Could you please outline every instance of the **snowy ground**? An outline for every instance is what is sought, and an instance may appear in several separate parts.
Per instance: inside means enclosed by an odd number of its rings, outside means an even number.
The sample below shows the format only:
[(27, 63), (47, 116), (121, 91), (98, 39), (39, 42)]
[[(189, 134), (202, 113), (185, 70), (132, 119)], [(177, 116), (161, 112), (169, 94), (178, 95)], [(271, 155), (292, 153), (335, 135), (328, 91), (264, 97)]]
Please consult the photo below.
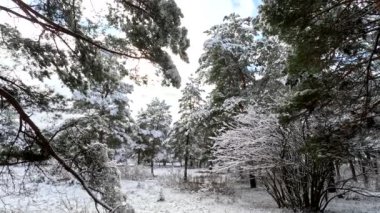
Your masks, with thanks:
[[(267, 212), (289, 212), (277, 208), (274, 202), (263, 189), (250, 189), (248, 184), (234, 184), (233, 189), (234, 193), (227, 195), (222, 195), (208, 191), (194, 192), (179, 189), (175, 184), (170, 184), (175, 178), (179, 178), (181, 174), (178, 169), (166, 168), (160, 168), (155, 170), (158, 177), (138, 180), (122, 180), (122, 189), (127, 195), (127, 200), (135, 209), (137, 213), (244, 213)], [(27, 185), (33, 188), (37, 191), (26, 192), (26, 196), (20, 197), (13, 195), (2, 197), (0, 205), (0, 212), (29, 212), (33, 213), (54, 212), (96, 212), (94, 206), (86, 194), (76, 185), (54, 185), (43, 183), (37, 185), (31, 184)], [(380, 204), (379, 200), (350, 200), (338, 199), (329, 207), (329, 212), (380, 212)], [(197, 176), (197, 171), (193, 170), (189, 172), (191, 176)], [(161, 190), (165, 201), (159, 201)]]

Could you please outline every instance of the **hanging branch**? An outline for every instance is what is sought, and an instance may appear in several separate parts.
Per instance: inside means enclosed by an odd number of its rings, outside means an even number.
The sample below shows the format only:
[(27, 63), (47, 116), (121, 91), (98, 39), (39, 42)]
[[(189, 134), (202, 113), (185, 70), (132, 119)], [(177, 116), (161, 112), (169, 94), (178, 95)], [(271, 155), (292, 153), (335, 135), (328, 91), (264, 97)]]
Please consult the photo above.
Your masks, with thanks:
[(63, 33), (70, 36), (74, 38), (88, 43), (102, 50), (110, 53), (128, 57), (128, 58), (139, 59), (148, 59), (149, 57), (141, 55), (134, 55), (127, 53), (108, 48), (99, 42), (94, 40), (91, 38), (84, 35), (79, 32), (75, 32), (56, 23), (52, 21), (43, 15), (21, 0), (12, 0), (15, 4), (19, 6), (20, 8), (25, 14), (19, 13), (9, 8), (0, 5), (0, 10), (2, 10), (18, 17), (39, 25), (45, 30), (50, 32), (56, 35), (59, 33)]
[(45, 137), (37, 126), (30, 118), (25, 112), (19, 102), (2, 86), (0, 89), (0, 96), (4, 98), (9, 103), (12, 105), (19, 115), (21, 120), (28, 124), (33, 131), (36, 137), (35, 143), (44, 151), (49, 155), (53, 157), (64, 169), (74, 176), (74, 178), (78, 180), (84, 189), (88, 194), (94, 201), (95, 203), (100, 205), (111, 212), (114, 209), (96, 197), (96, 196), (87, 185), (83, 178), (60, 157), (53, 148), (50, 144), (48, 139)]

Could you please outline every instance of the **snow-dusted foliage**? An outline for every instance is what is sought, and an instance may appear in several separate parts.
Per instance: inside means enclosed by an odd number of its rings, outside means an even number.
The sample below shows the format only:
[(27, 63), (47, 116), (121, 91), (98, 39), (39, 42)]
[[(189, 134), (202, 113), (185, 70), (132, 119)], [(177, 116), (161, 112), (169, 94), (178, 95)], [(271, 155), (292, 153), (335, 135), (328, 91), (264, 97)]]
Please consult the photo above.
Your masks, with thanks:
[[(132, 0), (128, 1), (114, 0), (96, 2), (99, 10), (86, 6), (90, 2), (78, 0), (58, 1), (35, 0), (31, 1), (11, 0), (0, 2), (0, 14), (7, 14), (0, 21), (1, 40), (0, 45), (0, 94), (1, 98), (0, 133), (0, 155), (1, 164), (13, 166), (21, 162), (41, 162), (52, 158), (79, 181), (90, 196), (104, 210), (111, 211), (116, 203), (101, 196), (109, 205), (98, 199), (94, 194), (114, 193), (109, 189), (92, 189), (87, 187), (88, 173), (91, 169), (82, 159), (91, 146), (98, 143), (103, 145), (108, 149), (128, 146), (135, 128), (129, 110), (127, 94), (132, 91), (131, 86), (123, 83), (124, 77), (139, 81), (138, 67), (134, 68), (135, 74), (128, 70), (138, 61), (151, 64), (158, 69), (157, 73), (163, 75), (163, 84), (180, 87), (181, 78), (169, 52), (179, 56), (184, 61), (188, 61), (186, 50), (189, 46), (186, 27), (181, 26), (182, 13), (174, 0)], [(15, 125), (9, 123), (3, 114), (5, 107), (15, 111)], [(52, 122), (40, 123), (33, 121), (54, 113), (65, 115), (52, 118)], [(99, 162), (99, 169), (108, 167)], [(155, 137), (161, 137), (160, 132), (154, 132)], [(12, 142), (12, 148), (5, 147)], [(75, 119), (65, 120), (68, 116)], [(113, 171), (105, 169), (111, 175)], [(20, 146), (13, 146), (16, 141)], [(106, 153), (115, 153), (111, 150)]]
[(201, 125), (200, 122), (204, 117), (204, 113), (207, 113), (203, 109), (204, 104), (205, 104), (201, 94), (205, 91), (200, 88), (200, 85), (198, 81), (192, 77), (190, 77), (189, 81), (186, 85), (182, 91), (182, 96), (179, 100), (179, 112), (181, 116), (178, 123), (181, 123), (183, 130), (182, 134), (187, 135), (194, 135), (197, 129)]
[(10, 145), (11, 142), (17, 143), (17, 125), (18, 127), (17, 120), (18, 120), (15, 112), (6, 108), (2, 108), (1, 110), (0, 108), (0, 137), (1, 145), (4, 146)]
[[(164, 154), (166, 152), (162, 150), (164, 148), (163, 143), (167, 137), (169, 132), (172, 119), (169, 109), (170, 107), (165, 101), (161, 101), (157, 98), (154, 98), (147, 106), (146, 110), (141, 110), (138, 115), (137, 122), (139, 129), (137, 144), (135, 148), (138, 156), (138, 164), (143, 160), (149, 161), (151, 163), (152, 175), (153, 173), (153, 165), (155, 158), (158, 153)], [(165, 155), (161, 155), (161, 157)]]
[[(179, 27), (181, 24), (181, 19), (183, 15), (181, 11), (177, 6), (174, 0), (167, 0), (163, 1), (149, 0), (144, 1), (136, 0), (127, 1), (115, 0), (115, 3), (110, 6), (107, 18), (111, 26), (120, 27), (122, 28), (128, 39), (126, 43), (135, 45), (139, 49), (148, 49), (144, 52), (144, 56), (160, 66), (160, 70), (164, 77), (163, 84), (171, 84), (176, 87), (180, 87), (181, 79), (177, 69), (167, 52), (158, 47), (162, 45), (168, 46), (174, 54), (178, 54), (183, 61), (188, 61), (186, 50), (189, 46), (189, 41), (187, 38), (187, 29), (183, 27)], [(107, 41), (112, 44), (121, 39), (113, 35), (108, 35)], [(126, 8), (131, 9), (133, 16), (125, 12)]]
[[(108, 130), (103, 127), (107, 126), (103, 119), (100, 117), (85, 117), (78, 120), (72, 120), (66, 123), (67, 126), (55, 141), (55, 149), (63, 156), (72, 163), (73, 169), (77, 170), (79, 175), (86, 181), (92, 189), (99, 193), (101, 199), (109, 205), (115, 207), (122, 205), (126, 205), (124, 196), (120, 190), (120, 173), (116, 165), (116, 161), (112, 160), (115, 150), (107, 148), (109, 147), (106, 142), (111, 143), (118, 139), (127, 140), (120, 137), (116, 139), (112, 138), (117, 130), (113, 129)], [(120, 211), (126, 207), (127, 206), (120, 207)], [(129, 137), (126, 133), (125, 137)]]
[(74, 112), (81, 114), (81, 117), (78, 119), (85, 129), (90, 131), (93, 135), (93, 139), (96, 138), (101, 143), (107, 144), (109, 147), (116, 148), (121, 148), (122, 144), (131, 146), (134, 127), (135, 124), (130, 112), (128, 95), (133, 91), (133, 87), (130, 85), (123, 82), (122, 80), (125, 76), (125, 71), (115, 65), (116, 62), (114, 58), (107, 56), (98, 60), (104, 60), (104, 74), (109, 76), (101, 83), (90, 84), (87, 89), (81, 92), (77, 90), (73, 92), (74, 108)]
[(309, 163), (313, 155), (305, 150), (305, 140), (303, 137), (301, 125), (290, 126), (286, 128), (282, 127), (279, 123), (276, 115), (272, 113), (272, 109), (263, 107), (259, 105), (253, 105), (248, 108), (247, 113), (236, 117), (236, 125), (231, 127), (219, 136), (215, 138), (214, 152), (216, 157), (217, 168), (232, 171), (240, 170), (259, 177), (269, 193), (277, 203), (279, 207), (291, 208), (295, 209), (300, 208), (305, 205), (310, 205), (309, 201), (312, 200), (312, 205), (319, 205), (323, 193), (327, 186), (325, 176), (320, 176), (318, 172), (326, 172), (331, 171), (328, 166), (322, 167), (315, 166), (312, 170), (307, 169), (314, 163)]
[(210, 84), (215, 84), (216, 88), (212, 98), (217, 102), (223, 101), (223, 100), (232, 96), (240, 95), (242, 90), (246, 88), (250, 81), (254, 78), (253, 73), (249, 71), (248, 67), (252, 64), (252, 58), (256, 48), (255, 37), (257, 34), (252, 25), (252, 18), (240, 18), (239, 15), (232, 14), (224, 18), (224, 23), (214, 26), (207, 32), (210, 38), (204, 43), (204, 54), (199, 58), (200, 66), (197, 71), (197, 72), (203, 81)]
[(120, 81), (124, 75), (120, 69), (115, 70), (113, 59), (109, 56), (99, 60), (107, 60), (107, 66), (102, 67), (106, 70), (105, 74), (110, 75), (108, 79), (100, 83), (89, 84), (87, 90), (81, 92), (76, 90), (73, 95), (73, 112), (79, 114), (78, 118), (69, 119), (63, 125), (60, 130), (56, 130), (58, 134), (53, 144), (56, 150), (73, 164), (73, 168), (86, 180), (93, 189), (101, 195), (101, 199), (109, 205), (113, 207), (121, 205), (124, 201), (120, 189), (120, 175), (115, 160), (126, 161), (119, 156), (126, 156), (126, 153), (121, 153), (121, 151), (126, 152), (129, 147), (133, 146), (133, 132), (135, 128), (134, 122), (130, 114), (128, 94), (132, 92), (133, 87)]
[(179, 120), (175, 122), (167, 141), (175, 158), (180, 161), (185, 160), (185, 181), (187, 177), (187, 171), (189, 159), (193, 161), (198, 161), (198, 163), (205, 163), (210, 156), (208, 154), (209, 148), (206, 143), (204, 131), (204, 122), (208, 114), (208, 111), (204, 109), (204, 101), (202, 98), (202, 94), (203, 90), (201, 89), (198, 81), (191, 77), (190, 80), (182, 91), (182, 96), (179, 100), (180, 106), (179, 112), (181, 116)]
[(213, 27), (207, 31), (209, 38), (204, 44), (204, 52), (200, 59), (200, 66), (197, 73), (202, 81), (216, 87), (210, 92), (210, 98), (206, 106), (209, 117), (204, 121), (207, 127), (206, 138), (213, 137), (228, 129), (230, 125), (235, 122), (233, 117), (247, 110), (247, 106), (250, 104), (260, 103), (268, 106), (279, 100), (287, 92), (287, 88), (284, 83), (285, 76), (284, 71), (289, 50), (289, 47), (282, 42), (275, 36), (262, 35), (259, 28), (260, 24), (258, 18), (242, 18), (238, 15), (232, 14), (225, 17), (222, 23)]
[(253, 170), (270, 169), (276, 167), (283, 159), (280, 158), (284, 139), (281, 132), (281, 128), (278, 122), (277, 116), (269, 111), (259, 107), (260, 106), (251, 106), (247, 109), (247, 113), (236, 116), (236, 124), (227, 131), (214, 138), (215, 142), (214, 149), (215, 150), (214, 155), (216, 158), (216, 162), (219, 169), (235, 169), (239, 167), (248, 170)]
[[(113, 85), (109, 85), (112, 83), (108, 83), (103, 86), (90, 88), (89, 91), (84, 92), (74, 91), (73, 95), (73, 99), (79, 103), (80, 102), (86, 104), (91, 105), (91, 107), (95, 109), (102, 110), (106, 113), (110, 114), (111, 116), (115, 116), (118, 114), (126, 114), (125, 110), (129, 110), (128, 107), (129, 98), (126, 96), (133, 91), (133, 86), (123, 83), (114, 83)], [(114, 87), (112, 88), (106, 88), (108, 87)]]
[[(249, 107), (246, 113), (235, 117), (235, 124), (231, 126), (220, 135), (214, 138), (215, 142), (214, 151), (215, 161), (218, 169), (229, 171), (236, 171), (249, 173), (259, 177), (268, 192), (281, 208), (304, 209), (315, 211), (325, 208), (329, 202), (327, 198), (329, 192), (337, 187), (341, 189), (343, 194), (353, 188), (345, 184), (351, 179), (335, 183), (334, 160), (339, 159), (344, 159), (346, 151), (344, 147), (348, 145), (347, 141), (342, 143), (339, 138), (331, 137), (327, 138), (321, 134), (327, 132), (330, 124), (325, 119), (323, 125), (320, 122), (321, 117), (308, 116), (308, 123), (300, 121), (285, 125), (280, 123), (277, 115), (273, 113), (273, 108), (269, 108), (265, 105), (256, 104)], [(363, 140), (361, 149), (366, 147)], [(354, 189), (360, 192), (362, 189)]]

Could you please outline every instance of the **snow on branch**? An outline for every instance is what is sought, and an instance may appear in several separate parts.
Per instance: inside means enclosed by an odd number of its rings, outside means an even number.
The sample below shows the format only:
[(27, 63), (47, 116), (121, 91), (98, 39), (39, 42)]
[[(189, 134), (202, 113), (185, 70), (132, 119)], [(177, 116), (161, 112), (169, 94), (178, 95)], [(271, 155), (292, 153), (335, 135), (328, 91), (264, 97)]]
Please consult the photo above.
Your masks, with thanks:
[(242, 114), (236, 117), (237, 124), (219, 136), (214, 138), (215, 142), (214, 147), (217, 165), (219, 169), (227, 169), (239, 166), (242, 167), (246, 167), (251, 170), (256, 170), (272, 168), (279, 162), (281, 161), (280, 155), (283, 138), (279, 124), (278, 124), (276, 115), (254, 106), (250, 106), (248, 109), (246, 114)]

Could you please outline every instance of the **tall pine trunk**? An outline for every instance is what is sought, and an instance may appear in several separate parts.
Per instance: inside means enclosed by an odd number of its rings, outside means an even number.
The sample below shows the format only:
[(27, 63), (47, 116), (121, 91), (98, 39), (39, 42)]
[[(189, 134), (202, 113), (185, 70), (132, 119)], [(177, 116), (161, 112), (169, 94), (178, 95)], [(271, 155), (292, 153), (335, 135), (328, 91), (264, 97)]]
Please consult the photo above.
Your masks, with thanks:
[(249, 174), (250, 184), (250, 188), (256, 188), (257, 187), (256, 178), (254, 174), (252, 173)]
[(380, 176), (379, 167), (378, 160), (379, 154), (376, 154), (376, 155), (373, 161), (374, 161), (374, 170), (376, 177), (375, 183), (375, 187), (376, 191), (380, 191)]
[(367, 164), (363, 162), (361, 162), (362, 173), (364, 186), (366, 188), (368, 188), (369, 184), (369, 180), (367, 172)]
[(186, 138), (185, 157), (184, 155), (185, 159), (184, 172), (184, 182), (187, 182), (188, 178), (187, 175), (188, 177), (187, 172), (188, 167), (189, 153), (189, 144), (190, 142), (189, 133)]
[(335, 167), (337, 181), (340, 181), (341, 179), (340, 167), (340, 163), (337, 161), (335, 161), (335, 165), (334, 163)]
[(371, 166), (372, 166), (371, 163), (371, 157), (369, 153), (367, 152), (365, 152), (365, 156), (366, 158), (362, 161), (362, 165), (363, 179), (365, 188), (369, 189), (369, 181)]
[(152, 156), (151, 161), (151, 173), (154, 178), (154, 160)]
[(141, 163), (141, 152), (139, 149), (137, 152), (137, 164), (140, 165)]
[(356, 182), (357, 182), (357, 177), (355, 168), (354, 164), (352, 160), (349, 160), (349, 164), (352, 175), (352, 179)]

